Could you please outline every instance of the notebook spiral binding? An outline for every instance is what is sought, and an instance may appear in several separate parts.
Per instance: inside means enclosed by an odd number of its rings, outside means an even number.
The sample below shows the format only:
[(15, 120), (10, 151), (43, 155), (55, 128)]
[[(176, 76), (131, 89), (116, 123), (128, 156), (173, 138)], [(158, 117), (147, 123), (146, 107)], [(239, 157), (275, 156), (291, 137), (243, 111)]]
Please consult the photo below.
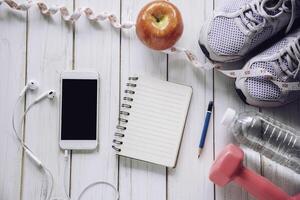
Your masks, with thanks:
[(119, 121), (119, 125), (116, 126), (117, 130), (114, 135), (116, 137), (114, 138), (112, 147), (115, 151), (120, 152), (121, 152), (121, 146), (123, 143), (122, 138), (126, 137), (125, 136), (124, 132), (126, 129), (127, 128), (126, 125), (128, 122), (129, 121), (125, 118), (130, 115), (129, 109), (133, 108), (132, 107), (131, 103), (133, 102), (133, 96), (135, 93), (134, 89), (137, 85), (136, 82), (138, 79), (138, 77), (130, 77), (128, 78), (129, 82), (125, 85), (128, 87), (124, 91), (125, 96), (123, 97), (123, 101), (121, 105), (120, 116)]

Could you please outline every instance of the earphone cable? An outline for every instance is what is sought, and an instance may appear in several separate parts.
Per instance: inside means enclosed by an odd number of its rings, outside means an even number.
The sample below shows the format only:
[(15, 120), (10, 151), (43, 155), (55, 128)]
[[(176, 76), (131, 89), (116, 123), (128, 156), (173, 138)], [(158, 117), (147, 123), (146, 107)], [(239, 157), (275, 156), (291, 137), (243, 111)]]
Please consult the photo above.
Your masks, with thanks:
[[(65, 149), (65, 162), (63, 178), (63, 185), (66, 198), (52, 197), (54, 183), (54, 179), (53, 175), (49, 169), (40, 161), (38, 160), (36, 155), (35, 154), (27, 145), (18, 132), (19, 128), (22, 130), (24, 123), (25, 118), (27, 114), (31, 109), (32, 107), (38, 103), (38, 101), (37, 100), (33, 102), (26, 108), (21, 117), (20, 121), (20, 125), (18, 128), (16, 125), (16, 121), (15, 117), (18, 105), (20, 104), (25, 94), (25, 93), (21, 95), (20, 95), (17, 100), (13, 110), (12, 117), (12, 124), (14, 136), (19, 142), (21, 146), (30, 157), (32, 157), (42, 170), (43, 170), (46, 177), (46, 193), (45, 200), (69, 200), (71, 199), (68, 193), (66, 182), (67, 169), (69, 157), (69, 151)], [(83, 189), (79, 195), (77, 199), (78, 200), (80, 200), (83, 195), (91, 188), (97, 185), (106, 185), (112, 188), (116, 194), (116, 200), (119, 200), (119, 193), (116, 187), (112, 184), (108, 182), (104, 181), (97, 181), (90, 184)], [(42, 184), (42, 194), (43, 194), (44, 188), (44, 184)], [(44, 196), (44, 195), (41, 195), (41, 199)]]
[[(35, 154), (27, 145), (21, 137), (18, 132), (18, 128), (22, 129), (22, 128), (25, 118), (26, 115), (29, 111), (37, 102), (35, 101), (29, 105), (22, 115), (20, 125), (21, 126), (17, 128), (16, 123), (15, 116), (17, 109), (18, 106), (21, 102), (25, 94), (24, 92), (23, 94), (19, 96), (14, 107), (12, 117), (12, 124), (14, 136), (19, 142), (21, 146), (24, 150), (29, 152), (33, 155), (35, 156)], [(42, 163), (40, 167), (44, 170), (46, 178), (47, 185), (46, 188), (47, 189), (46, 200), (49, 200), (51, 196), (52, 192), (53, 184), (53, 176), (49, 169), (45, 166)], [(48, 182), (50, 182), (50, 186), (48, 186)], [(44, 189), (42, 184), (42, 186), (42, 192)], [(47, 188), (49, 187), (50, 189)]]
[(16, 138), (21, 144), (23, 147), (23, 142), (21, 141), (23, 141), (19, 135), (18, 134), (16, 129), (15, 120), (15, 115), (17, 108), (23, 97), (23, 95), (21, 96), (19, 96), (14, 106), (12, 116), (12, 123), (13, 131), (14, 135), (12, 136), (16, 137)]
[(47, 184), (47, 194), (45, 199), (48, 200), (50, 200), (52, 195), (54, 182), (53, 174), (51, 172), (46, 166), (43, 166), (43, 169), (45, 172), (46, 177), (48, 177), (47, 179), (47, 183), (48, 181), (50, 182), (49, 187)]
[(63, 175), (63, 183), (65, 195), (69, 200), (70, 198), (69, 193), (67, 189), (67, 182), (66, 184), (67, 176), (67, 172), (69, 157), (69, 151), (67, 150), (65, 150), (64, 158), (65, 158), (64, 174)]

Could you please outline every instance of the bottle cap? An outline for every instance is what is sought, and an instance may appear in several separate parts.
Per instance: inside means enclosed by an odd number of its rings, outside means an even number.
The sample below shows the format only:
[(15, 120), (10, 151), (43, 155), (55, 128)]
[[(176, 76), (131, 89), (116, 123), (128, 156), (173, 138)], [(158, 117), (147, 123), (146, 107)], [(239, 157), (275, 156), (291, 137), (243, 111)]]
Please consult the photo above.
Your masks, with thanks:
[(236, 111), (230, 108), (228, 108), (223, 116), (222, 121), (221, 119), (221, 124), (225, 126), (227, 126), (234, 120), (236, 113)]

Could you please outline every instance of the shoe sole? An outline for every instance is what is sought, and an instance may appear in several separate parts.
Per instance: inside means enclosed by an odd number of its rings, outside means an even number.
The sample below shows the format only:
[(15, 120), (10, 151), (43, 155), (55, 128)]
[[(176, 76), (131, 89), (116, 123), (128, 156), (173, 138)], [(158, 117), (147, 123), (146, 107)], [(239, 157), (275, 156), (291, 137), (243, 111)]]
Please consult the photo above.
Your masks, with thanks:
[(246, 100), (246, 97), (240, 89), (235, 88), (236, 92), (241, 99), (245, 104), (250, 105)]
[[(198, 40), (198, 44), (201, 50), (208, 60), (209, 59), (211, 62), (216, 63), (221, 63), (221, 61), (217, 61), (212, 59), (210, 56), (210, 54), (206, 47), (199, 41), (201, 40)], [(243, 57), (240, 58), (232, 59), (225, 61), (227, 62), (223, 61), (225, 63), (229, 63), (236, 62), (240, 61), (244, 59)]]
[(215, 61), (210, 58), (210, 56), (209, 52), (206, 48), (200, 41), (201, 40), (198, 40), (198, 44), (203, 53), (210, 61), (215, 62)]

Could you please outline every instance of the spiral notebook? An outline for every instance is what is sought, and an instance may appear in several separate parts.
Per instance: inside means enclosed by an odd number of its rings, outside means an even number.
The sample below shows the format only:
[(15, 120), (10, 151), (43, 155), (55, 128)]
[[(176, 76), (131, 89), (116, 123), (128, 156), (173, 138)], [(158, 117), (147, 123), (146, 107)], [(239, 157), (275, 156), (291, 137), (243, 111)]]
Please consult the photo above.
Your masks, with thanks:
[(192, 93), (192, 87), (181, 85), (148, 77), (141, 77), (130, 77), (125, 89), (125, 93), (121, 107), (119, 123), (112, 146), (116, 151), (118, 155), (153, 163), (169, 167), (175, 167), (182, 137), (189, 106)]

